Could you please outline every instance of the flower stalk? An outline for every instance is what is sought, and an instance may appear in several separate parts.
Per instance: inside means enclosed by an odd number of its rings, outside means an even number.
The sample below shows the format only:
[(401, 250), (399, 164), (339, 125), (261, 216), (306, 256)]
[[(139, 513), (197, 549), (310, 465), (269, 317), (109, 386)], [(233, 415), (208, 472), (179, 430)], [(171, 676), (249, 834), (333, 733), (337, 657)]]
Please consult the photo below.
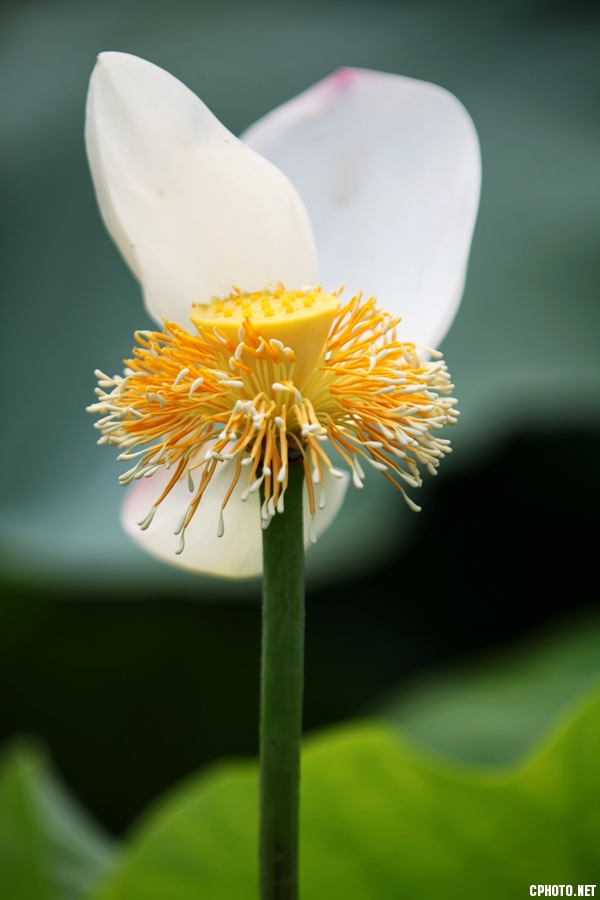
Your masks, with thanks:
[(303, 466), (297, 463), (290, 465), (284, 512), (263, 531), (263, 560), (264, 566), (260, 741), (260, 900), (298, 900), (298, 858), (300, 762), (303, 689), (305, 611), (304, 607)]

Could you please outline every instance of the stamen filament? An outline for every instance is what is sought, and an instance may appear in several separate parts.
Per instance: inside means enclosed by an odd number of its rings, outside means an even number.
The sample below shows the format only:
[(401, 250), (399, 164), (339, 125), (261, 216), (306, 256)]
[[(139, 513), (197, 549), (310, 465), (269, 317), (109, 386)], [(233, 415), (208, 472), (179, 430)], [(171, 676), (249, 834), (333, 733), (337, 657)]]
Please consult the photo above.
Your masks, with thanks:
[[(98, 442), (118, 446), (120, 460), (136, 462), (120, 479), (123, 484), (152, 475), (162, 467), (173, 472), (165, 488), (139, 527), (148, 528), (159, 505), (183, 476), (194, 496), (181, 521), (182, 552), (185, 532), (218, 468), (235, 459), (232, 477), (223, 500), (217, 533), (224, 534), (223, 511), (245, 469), (244, 500), (263, 487), (262, 519), (264, 528), (282, 508), (292, 466), (303, 463), (311, 517), (317, 512), (313, 485), (320, 484), (319, 509), (325, 507), (325, 471), (339, 477), (326, 448), (333, 447), (347, 464), (357, 487), (363, 488), (361, 457), (401, 490), (410, 508), (419, 509), (405, 494), (402, 483), (419, 488), (418, 463), (435, 475), (440, 459), (450, 452), (449, 441), (436, 436), (445, 425), (458, 421), (451, 381), (441, 355), (424, 348), (434, 361), (423, 358), (415, 345), (397, 340), (398, 319), (378, 308), (375, 298), (357, 294), (341, 306), (338, 293), (326, 294), (319, 289), (290, 292), (281, 287), (251, 294), (235, 289), (229, 297), (192, 310), (199, 334), (194, 335), (167, 321), (163, 332), (137, 331), (133, 358), (126, 361), (125, 375), (111, 377), (96, 369), (98, 399), (88, 410), (102, 416), (95, 425), (102, 433)], [(191, 472), (201, 473), (197, 488)]]

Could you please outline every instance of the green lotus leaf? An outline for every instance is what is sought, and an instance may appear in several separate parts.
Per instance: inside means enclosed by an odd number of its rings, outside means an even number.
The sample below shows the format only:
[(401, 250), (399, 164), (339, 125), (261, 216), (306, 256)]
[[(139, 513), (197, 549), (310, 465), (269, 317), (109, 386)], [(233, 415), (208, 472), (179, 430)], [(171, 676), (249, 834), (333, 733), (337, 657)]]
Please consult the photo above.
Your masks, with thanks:
[[(433, 755), (422, 754), (387, 725), (368, 721), (332, 730), (307, 742), (303, 760), (301, 827), (301, 879), (303, 900), (391, 900), (439, 897), (495, 900), (527, 895), (531, 884), (594, 884), (600, 875), (600, 769), (597, 764), (597, 749), (600, 744), (600, 691), (599, 687), (576, 706), (533, 755), (517, 766), (486, 770), (448, 764)], [(118, 869), (94, 900), (190, 900), (201, 896), (213, 900), (254, 900), (257, 895), (257, 773), (253, 763), (223, 764), (189, 781), (164, 800), (140, 824)]]
[(113, 854), (112, 842), (76, 803), (58, 781), (42, 751), (30, 744), (16, 743), (0, 759), (0, 897), (6, 900), (80, 900), (87, 895), (97, 880), (110, 867)]
[(533, 638), (523, 639), (471, 663), (458, 666), (449, 666), (407, 685), (376, 707), (376, 712), (398, 727), (402, 733), (430, 749), (464, 762), (488, 765), (499, 765), (515, 761), (531, 748), (566, 710), (600, 675), (600, 618), (596, 614), (565, 621)]

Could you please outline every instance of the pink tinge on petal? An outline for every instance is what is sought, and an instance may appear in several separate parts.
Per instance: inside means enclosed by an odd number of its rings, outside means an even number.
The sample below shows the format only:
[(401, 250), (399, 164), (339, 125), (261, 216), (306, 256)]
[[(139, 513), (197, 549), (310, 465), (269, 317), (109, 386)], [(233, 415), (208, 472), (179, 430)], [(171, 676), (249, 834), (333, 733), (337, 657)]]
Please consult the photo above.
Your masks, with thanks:
[(337, 70), (328, 78), (324, 80), (325, 82), (330, 81), (338, 88), (343, 88), (348, 86), (360, 76), (360, 70), (348, 67), (342, 67)]

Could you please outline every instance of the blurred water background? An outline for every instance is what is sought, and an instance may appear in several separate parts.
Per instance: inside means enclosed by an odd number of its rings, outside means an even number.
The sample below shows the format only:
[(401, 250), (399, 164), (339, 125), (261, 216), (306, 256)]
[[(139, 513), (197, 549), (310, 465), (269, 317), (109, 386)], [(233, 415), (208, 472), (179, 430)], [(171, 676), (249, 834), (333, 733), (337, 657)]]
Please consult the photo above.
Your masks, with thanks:
[[(403, 2), (392, 0), (87, 1), (0, 2), (1, 264), (3, 425), (1, 458), (0, 738), (27, 732), (47, 744), (64, 779), (104, 824), (117, 833), (159, 792), (195, 768), (218, 757), (256, 753), (260, 618), (257, 583), (238, 587), (192, 577), (145, 557), (118, 529), (119, 469), (111, 453), (97, 447), (91, 419), (83, 410), (93, 397), (94, 367), (119, 372), (136, 328), (150, 327), (136, 285), (103, 229), (94, 199), (82, 139), (85, 93), (97, 52), (110, 49), (135, 53), (169, 70), (196, 92), (234, 133), (343, 64), (388, 71), (439, 83), (457, 95), (474, 119), (482, 145), (483, 189), (464, 302), (443, 346), (463, 415), (451, 435), (455, 452), (422, 492), (423, 513), (414, 517), (374, 473), (362, 494), (349, 492), (344, 514), (309, 556), (306, 730), (394, 705), (394, 715), (414, 737), (466, 762), (499, 762), (521, 752), (535, 736), (527, 710), (540, 707), (534, 691), (519, 720), (460, 674), (473, 654), (482, 666), (546, 628), (558, 634), (597, 605), (597, 539), (593, 538), (600, 488), (599, 232), (600, 180), (598, 122), (600, 22), (596, 3), (571, 0)], [(550, 650), (545, 665), (556, 687), (545, 724), (600, 667), (598, 639), (569, 666)], [(474, 743), (460, 750), (460, 722), (480, 720), (483, 707), (488, 712)], [(459, 686), (445, 695), (438, 685)]]

